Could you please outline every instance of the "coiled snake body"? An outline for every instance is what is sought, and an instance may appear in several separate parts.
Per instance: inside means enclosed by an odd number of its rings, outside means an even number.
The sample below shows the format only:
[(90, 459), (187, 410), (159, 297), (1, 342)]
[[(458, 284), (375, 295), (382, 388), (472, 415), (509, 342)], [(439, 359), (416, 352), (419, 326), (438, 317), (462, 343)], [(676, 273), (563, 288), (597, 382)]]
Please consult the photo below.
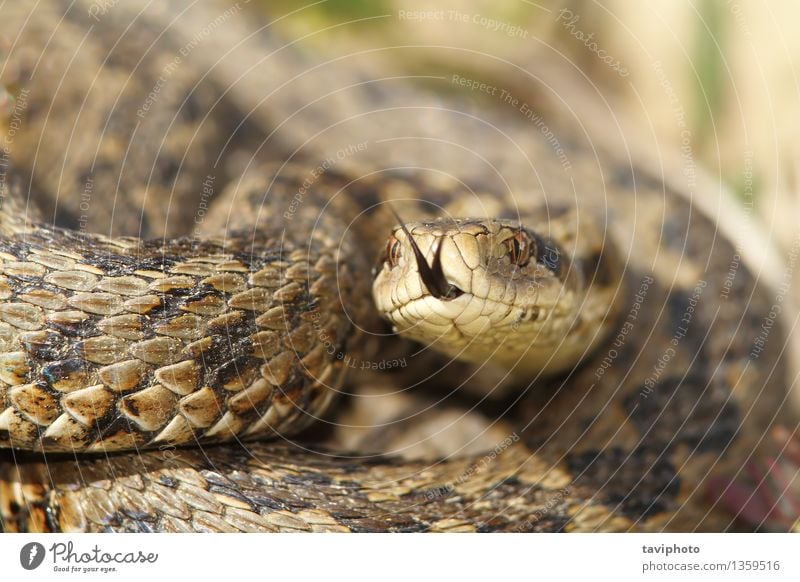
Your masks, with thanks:
[[(22, 193), (5, 183), (0, 250), (0, 445), (0, 518), (6, 531), (474, 531), (719, 530), (733, 527), (735, 517), (708, 499), (706, 484), (712, 475), (736, 473), (756, 451), (770, 426), (788, 415), (783, 323), (769, 316), (774, 296), (743, 261), (728, 277), (737, 248), (671, 179), (591, 143), (565, 119), (519, 123), (520, 111), (484, 110), (456, 97), (448, 102), (394, 79), (376, 80), (352, 62), (313, 67), (265, 33), (247, 37), (231, 19), (203, 43), (249, 38), (267, 56), (251, 76), (241, 76), (234, 48), (227, 65), (215, 62), (224, 51), (208, 46), (186, 51), (186, 38), (160, 34), (163, 15), (137, 16), (132, 4), (110, 12), (87, 44), (76, 44), (90, 17), (77, 9), (39, 13), (22, 36), (57, 30), (44, 48), (29, 39), (49, 68), (20, 59), (19, 84), (29, 86), (28, 135), (14, 143), (14, 152), (36, 150), (34, 161), (20, 152), (18, 165), (34, 191), (55, 192), (120, 187), (134, 201), (169, 191), (177, 214), (194, 209), (194, 232), (146, 239), (94, 235), (58, 227), (27, 213)], [(328, 412), (351, 367), (380, 368), (398, 350), (413, 362), (407, 371), (421, 387), (469, 392), (510, 419), (511, 432), (487, 453), (432, 462), (338, 453), (285, 440)], [(197, 194), (221, 175), (230, 184), (197, 214)], [(403, 343), (381, 324), (370, 295), (395, 330), (444, 354)], [(56, 70), (84, 92), (47, 95)], [(85, 226), (73, 197), (62, 222)], [(137, 214), (134, 221), (146, 233), (159, 219)], [(74, 136), (75, 143), (40, 138), (46, 135)], [(149, 47), (133, 57), (118, 47)], [(239, 164), (236, 148), (257, 160)], [(220, 103), (217, 82), (232, 90)], [(135, 21), (136, 39), (124, 31)], [(770, 337), (758, 339), (768, 320)], [(386, 202), (407, 222), (400, 225)]]

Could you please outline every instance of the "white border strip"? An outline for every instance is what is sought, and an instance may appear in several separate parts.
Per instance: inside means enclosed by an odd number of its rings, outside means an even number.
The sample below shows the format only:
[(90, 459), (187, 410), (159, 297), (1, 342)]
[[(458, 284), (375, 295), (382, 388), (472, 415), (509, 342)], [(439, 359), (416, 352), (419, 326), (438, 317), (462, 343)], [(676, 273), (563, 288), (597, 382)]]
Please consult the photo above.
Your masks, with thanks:
[[(200, 535), (160, 534), (13, 535), (0, 535), (0, 570), (3, 580), (65, 580), (92, 579), (140, 582), (152, 580), (190, 581), (283, 580), (411, 581), (440, 580), (553, 580), (604, 579), (617, 581), (645, 579), (716, 580), (799, 580), (798, 537), (792, 534), (500, 534), (490, 535), (438, 534), (366, 534), (349, 536), (333, 534), (212, 534)], [(30, 561), (33, 547), (35, 569), (24, 569), (21, 561)]]

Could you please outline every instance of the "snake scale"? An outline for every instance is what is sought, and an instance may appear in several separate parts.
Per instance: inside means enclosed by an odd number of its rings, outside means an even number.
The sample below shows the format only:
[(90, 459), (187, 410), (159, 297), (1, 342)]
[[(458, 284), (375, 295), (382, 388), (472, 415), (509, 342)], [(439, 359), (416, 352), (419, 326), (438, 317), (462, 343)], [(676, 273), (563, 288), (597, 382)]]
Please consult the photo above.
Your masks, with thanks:
[[(13, 164), (4, 175), (0, 251), (0, 523), (5, 531), (718, 531), (749, 527), (708, 493), (714, 476), (738, 474), (753, 456), (767, 450), (772, 425), (794, 426), (786, 321), (770, 313), (777, 293), (754, 263), (737, 259), (753, 241), (736, 238), (700, 199), (714, 195), (706, 182), (688, 183), (610, 139), (597, 141), (580, 121), (580, 99), (561, 111), (535, 82), (506, 106), (459, 89), (458, 75), (386, 75), (375, 62), (393, 51), (410, 60), (422, 54), (417, 46), (357, 51), (345, 58), (323, 57), (298, 40), (285, 44), (270, 26), (252, 26), (240, 4), (219, 2), (180, 7), (56, 1), (40, 6), (2, 5), (3, 83), (17, 99), (8, 125)], [(459, 401), (505, 431), (488, 450), (433, 460), (367, 453), (374, 431), (351, 453), (336, 445), (337, 415), (363, 369), (393, 368), (379, 380), (441, 402)], [(402, 429), (415, 431), (414, 417)]]

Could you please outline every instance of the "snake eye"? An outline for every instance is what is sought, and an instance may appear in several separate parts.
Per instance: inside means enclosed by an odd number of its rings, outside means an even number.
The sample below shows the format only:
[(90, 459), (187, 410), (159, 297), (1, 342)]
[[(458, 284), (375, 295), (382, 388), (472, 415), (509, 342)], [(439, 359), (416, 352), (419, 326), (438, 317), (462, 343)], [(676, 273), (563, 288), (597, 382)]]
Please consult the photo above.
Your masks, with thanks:
[(510, 239), (506, 241), (511, 262), (516, 265), (522, 267), (528, 264), (530, 257), (530, 252), (531, 242), (529, 236), (524, 231), (520, 230)]
[(387, 256), (387, 260), (389, 264), (392, 268), (396, 266), (399, 260), (401, 247), (400, 242), (396, 237), (393, 236), (388, 240), (386, 250)]

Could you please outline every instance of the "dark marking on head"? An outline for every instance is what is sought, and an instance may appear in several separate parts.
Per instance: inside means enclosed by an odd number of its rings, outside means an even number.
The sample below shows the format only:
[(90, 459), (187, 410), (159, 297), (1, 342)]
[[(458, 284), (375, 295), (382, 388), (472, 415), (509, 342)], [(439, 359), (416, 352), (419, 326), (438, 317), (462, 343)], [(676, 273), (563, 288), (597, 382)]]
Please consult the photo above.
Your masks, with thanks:
[(530, 233), (533, 241), (535, 240), (536, 262), (553, 272), (556, 277), (561, 278), (563, 273), (563, 251), (552, 240), (541, 237), (535, 233)]
[(589, 284), (604, 286), (612, 285), (615, 281), (613, 266), (607, 252), (601, 250), (594, 254), (582, 260), (581, 265), (585, 281)]

